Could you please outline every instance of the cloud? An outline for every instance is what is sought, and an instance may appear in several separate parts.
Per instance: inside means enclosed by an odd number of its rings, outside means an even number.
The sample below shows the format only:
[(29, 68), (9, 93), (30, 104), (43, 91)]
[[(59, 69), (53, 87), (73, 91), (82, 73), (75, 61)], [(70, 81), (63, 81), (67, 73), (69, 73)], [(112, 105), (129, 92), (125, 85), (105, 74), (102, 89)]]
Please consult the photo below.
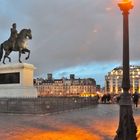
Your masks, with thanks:
[[(0, 39), (1, 42), (8, 38), (10, 33), (9, 29), (10, 29), (12, 22), (16, 22), (19, 30), (23, 28), (32, 28), (33, 40), (29, 42), (30, 47), (31, 51), (31, 57), (28, 62), (34, 64), (37, 68), (36, 76), (37, 75), (48, 72), (52, 72), (63, 69), (74, 67), (81, 65), (88, 65), (91, 63), (96, 63), (100, 64), (104, 63), (108, 63), (116, 61), (117, 63), (122, 61), (122, 17), (121, 12), (117, 6), (117, 2), (114, 2), (114, 0), (110, 0), (106, 1), (102, 0), (95, 1), (91, 0), (44, 0), (36, 1), (32, 0), (28, 1), (26, 0), (22, 1), (14, 0), (1, 0), (2, 4), (0, 7), (0, 16), (1, 20), (0, 31), (1, 36)], [(140, 59), (139, 50), (140, 39), (139, 38), (139, 30), (140, 20), (138, 16), (140, 3), (136, 1), (136, 8), (131, 12), (130, 23), (130, 49), (131, 59), (136, 61)]]

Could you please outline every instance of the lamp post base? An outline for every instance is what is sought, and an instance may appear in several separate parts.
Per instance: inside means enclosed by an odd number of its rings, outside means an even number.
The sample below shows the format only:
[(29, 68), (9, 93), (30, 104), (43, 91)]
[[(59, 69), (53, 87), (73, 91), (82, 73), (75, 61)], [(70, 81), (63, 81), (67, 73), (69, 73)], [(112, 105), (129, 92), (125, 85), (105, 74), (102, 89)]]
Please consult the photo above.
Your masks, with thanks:
[(136, 133), (137, 133), (137, 129), (136, 125), (134, 121), (132, 107), (131, 99), (131, 95), (128, 93), (123, 93), (121, 96), (120, 100), (119, 104), (120, 102), (120, 115), (119, 126), (117, 132), (116, 132), (117, 134), (114, 139), (115, 140), (137, 140)]

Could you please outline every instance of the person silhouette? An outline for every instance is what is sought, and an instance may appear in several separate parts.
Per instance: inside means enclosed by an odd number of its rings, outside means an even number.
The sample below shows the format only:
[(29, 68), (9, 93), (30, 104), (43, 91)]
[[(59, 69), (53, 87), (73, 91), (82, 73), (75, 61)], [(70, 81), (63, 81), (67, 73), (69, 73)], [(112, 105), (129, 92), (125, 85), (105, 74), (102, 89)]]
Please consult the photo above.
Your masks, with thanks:
[(12, 49), (14, 49), (17, 36), (18, 36), (18, 33), (16, 27), (16, 23), (13, 23), (12, 25), (10, 37), (9, 39), (10, 43)]
[(136, 109), (138, 107), (139, 95), (136, 91), (133, 95), (133, 104), (134, 102)]

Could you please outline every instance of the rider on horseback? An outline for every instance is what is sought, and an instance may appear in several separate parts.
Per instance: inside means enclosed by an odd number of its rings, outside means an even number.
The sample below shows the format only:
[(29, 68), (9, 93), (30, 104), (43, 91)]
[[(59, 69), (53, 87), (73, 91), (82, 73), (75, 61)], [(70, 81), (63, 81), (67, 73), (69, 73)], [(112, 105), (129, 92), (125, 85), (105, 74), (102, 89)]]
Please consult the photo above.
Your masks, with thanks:
[(16, 23), (13, 23), (12, 25), (10, 37), (8, 40), (9, 40), (12, 51), (13, 50), (15, 46), (17, 35), (18, 37), (18, 33), (16, 29)]
[[(26, 60), (29, 59), (30, 54), (30, 50), (28, 49), (27, 48), (27, 43), (28, 39), (32, 39), (32, 34), (30, 29), (23, 29), (18, 33), (16, 29), (16, 25), (15, 23), (13, 24), (12, 25), (10, 37), (9, 39), (0, 44), (0, 62), (3, 56), (3, 62), (5, 65), (5, 59), (8, 58), (9, 60), (9, 62), (11, 62), (11, 58), (8, 56), (10, 55), (12, 51), (19, 52), (19, 62), (22, 63), (21, 58), (21, 54), (25, 53), (27, 52), (28, 54), (26, 58), (25, 58)], [(3, 55), (3, 51), (5, 51), (4, 57)]]

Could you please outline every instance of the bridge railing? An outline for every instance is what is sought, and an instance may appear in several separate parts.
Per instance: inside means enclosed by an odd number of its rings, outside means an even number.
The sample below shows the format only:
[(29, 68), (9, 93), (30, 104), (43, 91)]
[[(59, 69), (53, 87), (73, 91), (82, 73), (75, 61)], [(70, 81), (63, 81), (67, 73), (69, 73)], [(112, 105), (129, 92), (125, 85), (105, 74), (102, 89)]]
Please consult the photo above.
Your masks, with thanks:
[(42, 114), (58, 112), (69, 110), (77, 109), (87, 107), (92, 106), (98, 103), (98, 98), (96, 97), (41, 97), (39, 98), (0, 98), (0, 113), (13, 113), (30, 114)]

